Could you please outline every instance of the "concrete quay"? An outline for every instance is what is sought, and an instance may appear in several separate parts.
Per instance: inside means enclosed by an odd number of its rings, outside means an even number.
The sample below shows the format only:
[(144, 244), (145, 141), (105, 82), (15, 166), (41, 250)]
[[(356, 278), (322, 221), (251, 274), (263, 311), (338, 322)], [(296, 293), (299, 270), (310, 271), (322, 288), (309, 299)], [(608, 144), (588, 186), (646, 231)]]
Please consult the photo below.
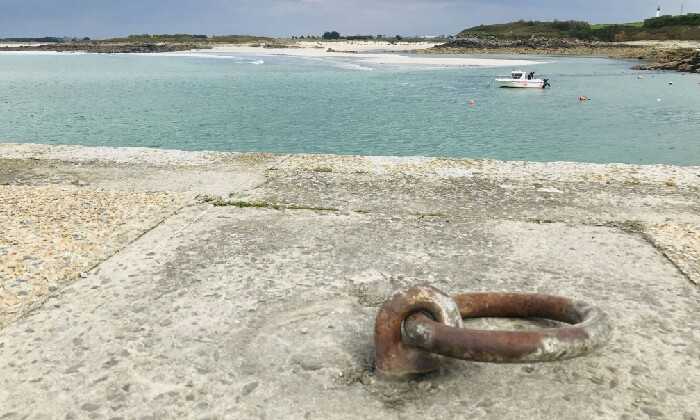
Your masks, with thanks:
[[(0, 419), (232, 418), (397, 419), (420, 417), (494, 419), (700, 419), (700, 185), (700, 167), (612, 165), (450, 159), (221, 153), (0, 143)], [(373, 322), (379, 306), (393, 291), (428, 283), (446, 292), (487, 291), (541, 292), (584, 300), (605, 309), (615, 328), (612, 339), (603, 349), (582, 358), (545, 364), (499, 365), (454, 361), (443, 371), (404, 384), (379, 381), (373, 373)], [(481, 326), (531, 328), (536, 321), (484, 320)]]

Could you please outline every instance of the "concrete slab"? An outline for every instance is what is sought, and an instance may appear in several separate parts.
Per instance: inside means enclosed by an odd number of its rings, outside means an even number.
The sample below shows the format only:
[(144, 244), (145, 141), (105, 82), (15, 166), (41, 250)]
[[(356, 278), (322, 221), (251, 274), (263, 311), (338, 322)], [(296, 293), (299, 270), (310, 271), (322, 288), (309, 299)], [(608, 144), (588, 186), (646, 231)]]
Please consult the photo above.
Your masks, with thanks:
[[(157, 224), (165, 218), (156, 208), (139, 213), (152, 195), (181, 197), (184, 208), (143, 236), (118, 243), (113, 257), (99, 254), (86, 276), (66, 275), (44, 302), (0, 331), (0, 418), (389, 418), (426, 417), (504, 419), (572, 418), (632, 419), (643, 418), (700, 420), (700, 290), (696, 284), (700, 221), (700, 168), (690, 167), (513, 162), (412, 158), (247, 154), (0, 144), (0, 188), (26, 191), (26, 197), (51, 196), (59, 209), (91, 203), (90, 197), (102, 197), (97, 216), (112, 203), (118, 212)], [(607, 310), (616, 328), (610, 344), (591, 356), (560, 363), (504, 366), (461, 362), (448, 363), (445, 370), (408, 383), (383, 383), (373, 374), (373, 320), (380, 304), (395, 290), (427, 282), (450, 293), (491, 290), (552, 293), (589, 301)], [(43, 241), (63, 237), (57, 233), (14, 241), (7, 248), (20, 262), (34, 252), (50, 252)], [(4, 225), (20, 226), (23, 219), (46, 206), (19, 205), (5, 202)], [(479, 320), (478, 327), (530, 328), (541, 324), (536, 321)], [(89, 211), (59, 221), (61, 226), (90, 227), (95, 218)], [(121, 230), (107, 226), (100, 230), (104, 243), (117, 243)], [(54, 267), (69, 274), (74, 267), (69, 259)], [(81, 261), (93, 254), (79, 249), (73, 253)]]
[[(52, 299), (40, 310), (7, 328), (0, 337), (0, 418), (35, 418), (401, 418), (409, 416), (491, 418), (695, 418), (700, 411), (696, 395), (700, 388), (699, 291), (644, 239), (611, 228), (503, 221), (479, 222), (449, 222), (416, 217), (394, 218), (378, 215), (197, 206), (170, 219)], [(555, 293), (586, 300), (605, 308), (617, 328), (610, 345), (588, 357), (560, 363), (505, 366), (456, 362), (445, 371), (405, 385), (376, 382), (371, 369), (373, 319), (378, 305), (392, 290), (426, 282), (449, 292), (495, 290)]]
[(42, 304), (47, 297), (112, 255), (185, 205), (186, 201), (181, 194), (163, 193), (133, 193), (96, 191), (69, 186), (54, 187), (0, 186), (0, 329)]
[(209, 166), (165, 166), (138, 164), (128, 164), (103, 161), (86, 163), (73, 161), (26, 159), (19, 160), (11, 159), (0, 159), (0, 185), (48, 186), (53, 185), (65, 185), (91, 189), (127, 192), (159, 192), (199, 194), (227, 194), (233, 192), (243, 192), (265, 182), (263, 168), (213, 165)]
[(267, 171), (267, 182), (259, 188), (234, 197), (240, 199), (314, 207), (330, 207), (345, 211), (378, 212), (390, 215), (439, 214), (455, 217), (476, 219), (493, 218), (530, 219), (579, 223), (599, 223), (628, 220), (663, 222), (672, 214), (674, 220), (686, 220), (692, 223), (700, 223), (700, 188), (694, 185), (682, 188), (661, 183), (629, 185), (620, 180), (607, 183), (552, 179), (544, 181), (536, 177), (521, 176), (502, 180), (490, 173), (463, 177), (448, 177), (431, 174), (398, 173), (386, 174), (332, 172), (323, 168), (299, 171)]
[(700, 225), (685, 224), (665, 223), (666, 224), (653, 225), (642, 228), (644, 232), (652, 243), (677, 266), (679, 270), (685, 274), (691, 282), (700, 285)]

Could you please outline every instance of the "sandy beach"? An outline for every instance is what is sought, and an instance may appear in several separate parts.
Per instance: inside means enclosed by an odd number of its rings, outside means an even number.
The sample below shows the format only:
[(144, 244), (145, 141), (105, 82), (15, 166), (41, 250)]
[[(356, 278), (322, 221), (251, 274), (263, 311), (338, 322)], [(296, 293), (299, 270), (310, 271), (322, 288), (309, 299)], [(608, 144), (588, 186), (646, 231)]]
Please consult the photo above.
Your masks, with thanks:
[(423, 55), (412, 55), (407, 53), (413, 51), (424, 50), (435, 45), (434, 43), (408, 43), (392, 44), (388, 42), (364, 42), (341, 41), (337, 42), (301, 42), (290, 48), (267, 48), (259, 46), (221, 45), (208, 50), (196, 50), (191, 52), (195, 54), (240, 54), (299, 57), (310, 58), (342, 58), (353, 59), (359, 64), (424, 66), (439, 67), (500, 67), (523, 66), (540, 64), (540, 62), (529, 60), (509, 60), (486, 58), (449, 57), (435, 57)]
[(366, 41), (299, 41), (295, 44), (302, 49), (319, 49), (326, 50), (329, 48), (342, 52), (402, 52), (428, 49), (440, 44), (435, 42), (395, 42), (372, 40)]
[[(212, 57), (239, 54), (261, 56), (285, 56), (315, 59), (335, 58), (351, 59), (358, 68), (368, 70), (373, 69), (361, 65), (394, 65), (428, 67), (509, 67), (535, 65), (542, 63), (530, 60), (509, 60), (486, 58), (448, 57), (410, 54), (412, 52), (425, 50), (437, 44), (429, 42), (412, 42), (396, 43), (373, 41), (356, 41), (318, 42), (305, 41), (297, 43), (285, 48), (270, 48), (263, 45), (251, 45), (229, 44), (216, 45), (212, 48), (158, 53), (147, 53), (154, 55), (179, 56), (205, 56)], [(23, 54), (28, 55), (51, 54), (75, 54), (81, 52), (69, 51), (64, 52), (48, 51), (3, 51), (2, 54)]]

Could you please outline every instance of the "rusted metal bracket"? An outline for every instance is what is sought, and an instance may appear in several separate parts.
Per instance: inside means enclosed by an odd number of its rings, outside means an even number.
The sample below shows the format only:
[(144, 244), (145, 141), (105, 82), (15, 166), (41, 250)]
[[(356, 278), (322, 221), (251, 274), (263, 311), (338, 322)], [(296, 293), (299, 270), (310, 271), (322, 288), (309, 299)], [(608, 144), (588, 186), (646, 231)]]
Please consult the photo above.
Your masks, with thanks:
[[(422, 286), (394, 294), (384, 305), (378, 313), (375, 326), (376, 370), (379, 376), (388, 379), (401, 379), (439, 369), (442, 356), (471, 361), (498, 363), (524, 363), (563, 360), (583, 355), (601, 346), (609, 339), (611, 329), (604, 311), (582, 302), (560, 297), (538, 294), (498, 293), (470, 293), (457, 295), (452, 298), (431, 286)], [(520, 331), (499, 331), (468, 329), (462, 327), (462, 318), (542, 318), (554, 320), (567, 324), (563, 327)]]

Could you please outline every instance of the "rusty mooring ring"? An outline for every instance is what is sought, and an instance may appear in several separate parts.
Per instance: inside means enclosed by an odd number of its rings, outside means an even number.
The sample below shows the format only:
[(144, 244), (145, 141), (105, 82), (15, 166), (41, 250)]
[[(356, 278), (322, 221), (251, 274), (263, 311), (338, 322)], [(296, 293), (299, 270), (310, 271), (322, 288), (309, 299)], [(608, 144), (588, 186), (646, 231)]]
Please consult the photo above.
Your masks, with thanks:
[[(421, 287), (395, 294), (380, 310), (375, 328), (376, 360), (376, 370), (379, 375), (388, 378), (401, 378), (420, 373), (425, 373), (439, 369), (439, 361), (435, 354), (464, 360), (497, 363), (523, 363), (562, 360), (584, 355), (605, 343), (609, 337), (611, 329), (604, 312), (586, 303), (565, 298), (539, 294), (495, 293), (474, 293), (460, 294), (451, 299), (437, 289)], [(545, 318), (570, 324), (564, 327), (519, 331), (499, 331), (466, 329), (462, 328), (461, 319), (481, 317), (516, 318)], [(448, 313), (458, 307), (460, 322), (448, 321), (436, 315), (435, 306), (447, 305)], [(422, 296), (421, 305), (415, 305), (415, 296)]]
[(403, 325), (405, 320), (414, 313), (428, 313), (434, 319), (451, 327), (458, 328), (462, 326), (462, 320), (459, 309), (456, 303), (451, 297), (432, 287), (424, 286), (413, 288), (404, 292), (397, 292), (385, 303), (377, 316), (375, 327), (376, 370), (379, 374), (387, 377), (396, 376), (403, 376), (430, 372), (440, 368), (440, 357), (431, 353), (406, 344), (403, 339)]

